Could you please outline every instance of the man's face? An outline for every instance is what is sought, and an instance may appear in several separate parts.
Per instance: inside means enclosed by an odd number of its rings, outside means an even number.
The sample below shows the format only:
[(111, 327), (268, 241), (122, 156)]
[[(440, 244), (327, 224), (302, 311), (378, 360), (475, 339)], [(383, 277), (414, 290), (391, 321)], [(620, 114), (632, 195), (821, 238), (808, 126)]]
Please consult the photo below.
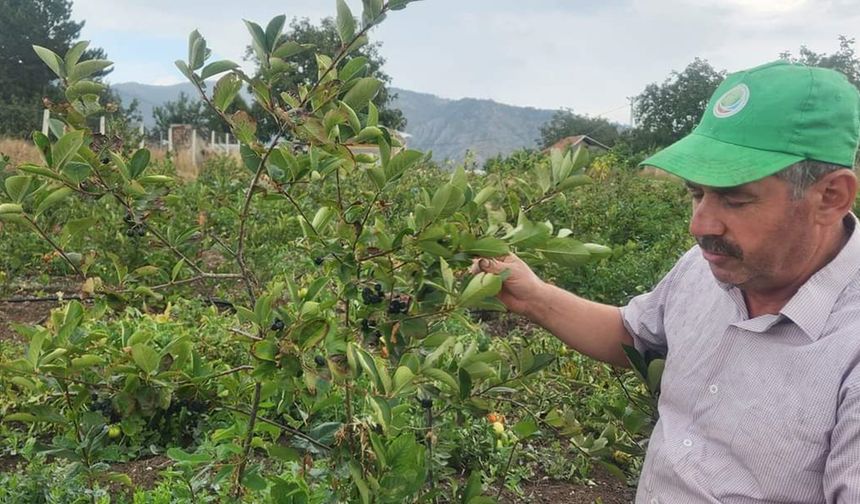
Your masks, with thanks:
[(816, 246), (815, 228), (808, 194), (801, 199), (792, 200), (789, 184), (771, 175), (764, 179), (732, 188), (714, 188), (687, 183), (692, 199), (692, 211), (690, 230), (697, 240), (714, 276), (719, 280), (747, 290), (765, 290), (778, 289), (794, 282), (796, 278), (804, 273), (804, 269)]

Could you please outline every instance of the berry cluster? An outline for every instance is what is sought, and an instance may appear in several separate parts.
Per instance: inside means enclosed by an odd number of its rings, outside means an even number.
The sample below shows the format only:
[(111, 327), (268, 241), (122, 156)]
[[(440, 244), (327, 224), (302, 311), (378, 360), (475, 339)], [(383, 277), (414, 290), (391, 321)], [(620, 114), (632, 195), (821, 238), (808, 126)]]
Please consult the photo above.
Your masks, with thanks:
[(123, 219), (127, 227), (126, 231), (126, 235), (130, 237), (137, 236), (141, 237), (145, 235), (147, 227), (145, 223), (136, 219), (134, 215), (131, 212), (127, 211)]
[(362, 290), (362, 300), (364, 304), (371, 305), (377, 304), (383, 301), (384, 297), (382, 285), (378, 283), (375, 283), (373, 289), (369, 287), (364, 287)]
[(408, 295), (403, 294), (399, 294), (392, 296), (389, 301), (387, 313), (392, 314), (404, 314), (408, 312), (409, 307), (411, 299)]
[(279, 318), (275, 318), (270, 327), (270, 330), (274, 332), (278, 332), (284, 329), (285, 327), (285, 323)]

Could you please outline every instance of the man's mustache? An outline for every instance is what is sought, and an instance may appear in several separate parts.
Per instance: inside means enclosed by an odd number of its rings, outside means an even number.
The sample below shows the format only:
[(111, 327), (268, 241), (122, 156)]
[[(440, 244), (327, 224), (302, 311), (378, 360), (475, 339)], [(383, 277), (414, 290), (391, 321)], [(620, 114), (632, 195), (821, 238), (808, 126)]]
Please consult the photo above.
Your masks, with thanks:
[(710, 235), (695, 237), (700, 247), (704, 250), (711, 253), (723, 255), (740, 259), (743, 257), (743, 252), (738, 246), (729, 242), (718, 236)]

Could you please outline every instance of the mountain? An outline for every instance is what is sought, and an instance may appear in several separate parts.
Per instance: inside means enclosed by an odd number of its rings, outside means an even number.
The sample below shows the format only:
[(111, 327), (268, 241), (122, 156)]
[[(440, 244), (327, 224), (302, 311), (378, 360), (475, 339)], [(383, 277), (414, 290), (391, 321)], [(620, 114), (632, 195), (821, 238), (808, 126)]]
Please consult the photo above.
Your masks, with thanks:
[(391, 92), (398, 94), (392, 105), (402, 110), (407, 120), (405, 131), (412, 136), (408, 139), (409, 146), (424, 151), (432, 150), (435, 159), (440, 160), (448, 159), (458, 161), (463, 159), (467, 150), (471, 150), (479, 162), (499, 154), (506, 154), (525, 147), (536, 147), (540, 127), (550, 119), (554, 111), (500, 104), (491, 100), (468, 98), (452, 100), (392, 87)]
[[(434, 95), (395, 88), (390, 92), (398, 94), (392, 105), (402, 110), (407, 120), (405, 131), (410, 135), (407, 142), (409, 147), (424, 151), (432, 151), (434, 159), (438, 161), (450, 160), (456, 162), (463, 160), (467, 150), (473, 151), (477, 163), (500, 154), (504, 155), (525, 147), (536, 147), (540, 127), (551, 118), (553, 111), (549, 110), (507, 105), (484, 99), (467, 98), (455, 100), (440, 98)], [(190, 83), (167, 86), (148, 85), (136, 83), (123, 83), (111, 86), (127, 105), (134, 98), (139, 102), (145, 125), (153, 128), (152, 109), (169, 101), (176, 101), (181, 91), (194, 98), (198, 95)]]

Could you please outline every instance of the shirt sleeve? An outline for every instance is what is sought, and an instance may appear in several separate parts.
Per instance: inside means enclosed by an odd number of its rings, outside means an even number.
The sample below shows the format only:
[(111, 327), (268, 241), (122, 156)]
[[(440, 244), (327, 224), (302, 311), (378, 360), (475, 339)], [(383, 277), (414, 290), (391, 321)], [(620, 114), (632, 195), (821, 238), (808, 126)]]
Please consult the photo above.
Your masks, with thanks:
[(650, 351), (665, 355), (669, 352), (664, 326), (664, 315), (670, 295), (674, 290), (673, 285), (681, 278), (698, 251), (698, 247), (693, 247), (678, 261), (666, 276), (649, 292), (635, 297), (625, 306), (620, 309), (624, 325), (634, 342), (635, 347), (641, 354)]
[(825, 468), (824, 487), (827, 504), (851, 504), (860, 502), (860, 376), (853, 387), (848, 387), (837, 411), (837, 421), (831, 435), (830, 449)]

